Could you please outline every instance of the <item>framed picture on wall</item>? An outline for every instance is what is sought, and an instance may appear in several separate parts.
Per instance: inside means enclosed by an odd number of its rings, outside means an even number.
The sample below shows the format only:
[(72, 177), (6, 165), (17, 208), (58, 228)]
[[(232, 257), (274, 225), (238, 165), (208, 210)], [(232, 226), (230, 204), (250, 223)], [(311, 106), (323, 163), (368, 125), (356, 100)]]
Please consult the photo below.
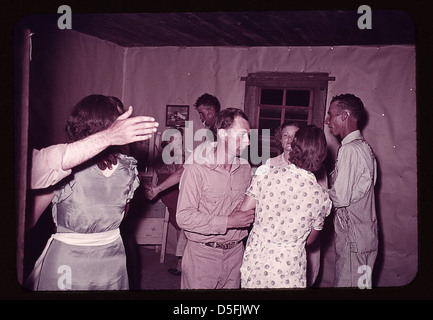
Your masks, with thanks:
[(169, 127), (176, 126), (180, 126), (184, 127), (185, 125), (185, 121), (189, 121), (189, 105), (167, 105), (166, 108), (166, 126)]

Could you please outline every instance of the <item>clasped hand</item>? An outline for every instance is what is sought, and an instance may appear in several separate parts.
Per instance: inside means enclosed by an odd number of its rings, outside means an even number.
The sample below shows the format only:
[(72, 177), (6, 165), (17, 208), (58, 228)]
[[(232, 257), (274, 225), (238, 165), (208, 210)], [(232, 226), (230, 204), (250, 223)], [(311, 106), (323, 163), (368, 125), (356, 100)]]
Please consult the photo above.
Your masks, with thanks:
[(156, 197), (158, 193), (155, 189), (157, 187), (149, 183), (146, 184), (144, 184), (144, 191), (146, 199), (151, 200), (152, 200)]
[(255, 215), (255, 208), (250, 209), (245, 211), (240, 210), (241, 204), (240, 202), (228, 217), (227, 223), (227, 227), (228, 229), (239, 228), (244, 228), (248, 227), (253, 223)]

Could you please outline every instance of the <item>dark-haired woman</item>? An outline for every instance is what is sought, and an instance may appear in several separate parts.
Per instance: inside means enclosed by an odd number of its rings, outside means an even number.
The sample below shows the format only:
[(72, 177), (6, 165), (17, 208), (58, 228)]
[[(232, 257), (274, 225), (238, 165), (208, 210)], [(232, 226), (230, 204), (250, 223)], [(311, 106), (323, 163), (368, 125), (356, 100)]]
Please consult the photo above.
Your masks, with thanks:
[[(119, 227), (126, 213), (128, 204), (135, 190), (139, 186), (138, 173), (136, 167), (137, 161), (133, 158), (122, 154), (120, 147), (110, 147), (92, 159), (74, 169), (71, 176), (56, 186), (51, 196), (53, 220), (56, 226), (56, 233), (50, 238), (29, 279), (30, 289), (37, 290), (123, 290), (128, 289), (125, 249), (119, 231)], [(66, 131), (71, 141), (77, 141), (109, 127), (121, 113), (118, 99), (101, 95), (90, 95), (78, 102), (74, 107), (66, 126)]]
[(296, 133), (290, 153), (291, 164), (282, 167), (265, 165), (258, 168), (241, 207), (241, 211), (256, 208), (255, 220), (247, 242), (241, 269), (241, 288), (305, 288), (307, 260), (305, 246), (313, 242), (322, 228), (325, 217), (329, 215), (331, 208), (331, 201), (326, 190), (318, 184), (313, 172), (319, 169), (326, 155), (326, 141), (323, 131), (313, 126), (301, 127)]

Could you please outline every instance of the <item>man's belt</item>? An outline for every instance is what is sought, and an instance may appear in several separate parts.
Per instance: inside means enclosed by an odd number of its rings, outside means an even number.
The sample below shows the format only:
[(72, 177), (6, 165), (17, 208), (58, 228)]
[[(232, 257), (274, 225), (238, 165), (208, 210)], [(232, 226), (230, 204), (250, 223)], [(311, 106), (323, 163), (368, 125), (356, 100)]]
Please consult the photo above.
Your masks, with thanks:
[(217, 248), (225, 250), (228, 250), (233, 248), (243, 240), (238, 240), (240, 241), (235, 241), (224, 243), (210, 242), (204, 243), (205, 245), (210, 247)]

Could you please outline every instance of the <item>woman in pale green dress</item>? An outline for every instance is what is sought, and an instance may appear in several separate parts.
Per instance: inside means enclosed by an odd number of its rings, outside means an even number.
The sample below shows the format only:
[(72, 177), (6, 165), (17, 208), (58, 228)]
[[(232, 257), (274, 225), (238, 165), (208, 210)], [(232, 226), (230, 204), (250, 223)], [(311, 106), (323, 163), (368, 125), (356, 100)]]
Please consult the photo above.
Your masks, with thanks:
[[(121, 153), (119, 148), (111, 147), (94, 158), (74, 169), (72, 175), (58, 184), (52, 194), (52, 214), (57, 232), (50, 238), (33, 271), (29, 278), (32, 290), (128, 290), (125, 248), (119, 231), (119, 227), (127, 211), (128, 203), (139, 185), (138, 174), (136, 167), (137, 161), (133, 158)], [(66, 130), (71, 140), (76, 141), (109, 127), (120, 114), (117, 99), (100, 95), (91, 95), (81, 100), (74, 108), (66, 126)]]

